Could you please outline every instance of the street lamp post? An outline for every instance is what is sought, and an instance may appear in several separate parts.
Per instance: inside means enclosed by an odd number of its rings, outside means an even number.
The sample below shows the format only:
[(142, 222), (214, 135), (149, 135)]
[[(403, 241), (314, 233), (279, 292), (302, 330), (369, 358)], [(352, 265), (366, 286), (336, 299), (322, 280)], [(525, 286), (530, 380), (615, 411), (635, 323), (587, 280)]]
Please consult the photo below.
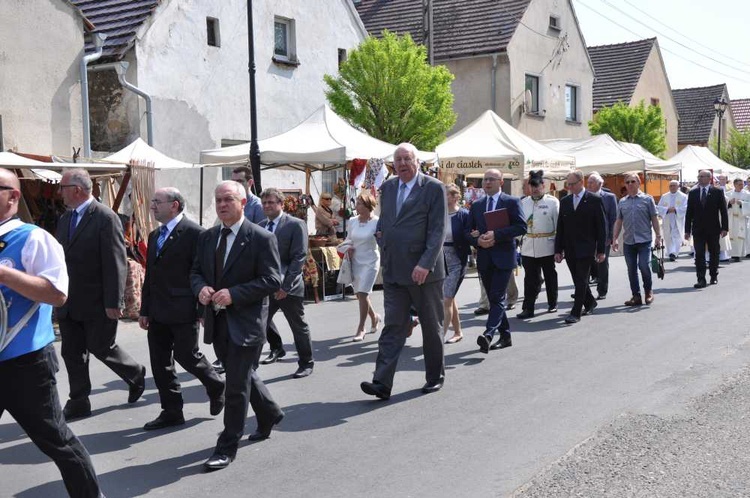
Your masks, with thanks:
[(256, 88), (255, 75), (256, 71), (254, 55), (254, 39), (252, 9), (252, 0), (247, 0), (248, 43), (249, 57), (249, 63), (248, 67), (249, 73), (250, 107), (250, 115), (251, 137), (249, 158), (254, 180), (254, 184), (258, 193), (260, 193), (261, 189), (260, 152), (258, 142), (257, 124), (256, 103)]
[(713, 102), (715, 112), (718, 117), (718, 137), (717, 154), (720, 159), (721, 156), (721, 151), (722, 129), (722, 124), (723, 116), (726, 110), (728, 104), (723, 97), (719, 97)]

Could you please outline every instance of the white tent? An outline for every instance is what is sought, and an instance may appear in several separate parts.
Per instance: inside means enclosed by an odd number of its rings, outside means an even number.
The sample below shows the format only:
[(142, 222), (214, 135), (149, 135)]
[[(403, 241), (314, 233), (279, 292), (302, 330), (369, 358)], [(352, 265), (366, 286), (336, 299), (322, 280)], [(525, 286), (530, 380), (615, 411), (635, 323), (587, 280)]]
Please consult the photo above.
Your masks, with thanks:
[(618, 143), (622, 148), (628, 152), (644, 159), (647, 171), (654, 172), (672, 173), (677, 174), (681, 168), (681, 164), (679, 161), (669, 160), (664, 160), (654, 155), (642, 146), (640, 144), (618, 141)]
[[(300, 124), (286, 132), (258, 142), (261, 155), (261, 163), (268, 168), (283, 166), (291, 166), (301, 170), (307, 168), (322, 170), (340, 167), (350, 160), (377, 158), (387, 160), (392, 157), (395, 146), (369, 136), (353, 127), (331, 110), (327, 105), (323, 105)], [(248, 163), (250, 143), (224, 148), (201, 151), (201, 164), (233, 164)], [(434, 158), (434, 154), (422, 153), (419, 159), (426, 160)]]
[(521, 133), (489, 109), (467, 126), (451, 136), (436, 148), (442, 171), (449, 174), (481, 173), (488, 168), (498, 169), (505, 174), (518, 177), (523, 176), (531, 169), (544, 169), (547, 176), (557, 178), (565, 176), (575, 164), (575, 159), (569, 155), (555, 151)]
[(604, 134), (582, 139), (555, 139), (541, 141), (548, 147), (558, 152), (574, 156), (576, 161), (576, 168), (587, 174), (594, 171), (604, 174), (618, 174), (636, 170), (643, 171), (646, 164), (644, 158), (625, 150), (613, 139), (608, 135)]
[(186, 163), (169, 157), (150, 146), (140, 138), (138, 138), (129, 145), (115, 153), (104, 158), (103, 161), (128, 165), (132, 161), (152, 163), (155, 169), (183, 169), (198, 168), (201, 166), (197, 164)]
[(19, 169), (32, 172), (33, 178), (56, 182), (59, 182), (61, 175), (58, 173), (47, 169), (47, 163), (31, 159), (9, 152), (0, 152), (0, 167), (11, 169)]
[(681, 180), (685, 182), (692, 183), (697, 182), (698, 172), (703, 169), (713, 170), (714, 175), (722, 174), (727, 176), (730, 180), (734, 178), (740, 178), (744, 179), (750, 176), (750, 171), (742, 169), (727, 163), (712, 153), (708, 148), (698, 146), (688, 145), (669, 160), (681, 162), (682, 166), (681, 173)]

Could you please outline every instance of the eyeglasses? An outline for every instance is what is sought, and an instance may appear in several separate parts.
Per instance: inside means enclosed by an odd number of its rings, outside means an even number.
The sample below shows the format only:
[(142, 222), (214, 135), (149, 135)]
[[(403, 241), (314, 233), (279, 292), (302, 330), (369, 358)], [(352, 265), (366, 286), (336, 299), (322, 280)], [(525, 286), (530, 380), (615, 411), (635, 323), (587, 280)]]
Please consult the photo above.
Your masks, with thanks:
[(624, 182), (626, 183), (624, 184), (633, 184), (638, 182), (635, 180), (628, 180)]
[(73, 184), (60, 184), (60, 189), (72, 187), (79, 187), (79, 185)]
[(15, 190), (15, 188), (11, 186), (8, 186), (0, 185), (0, 191), (11, 190)]
[(498, 178), (486, 177), (482, 179), (484, 180), (482, 181), (487, 182), (492, 182), (499, 181), (502, 179)]
[(171, 201), (165, 200), (167, 201), (161, 201), (157, 199), (153, 199), (149, 202), (151, 202), (151, 204), (155, 204), (157, 205), (174, 202), (175, 201)]

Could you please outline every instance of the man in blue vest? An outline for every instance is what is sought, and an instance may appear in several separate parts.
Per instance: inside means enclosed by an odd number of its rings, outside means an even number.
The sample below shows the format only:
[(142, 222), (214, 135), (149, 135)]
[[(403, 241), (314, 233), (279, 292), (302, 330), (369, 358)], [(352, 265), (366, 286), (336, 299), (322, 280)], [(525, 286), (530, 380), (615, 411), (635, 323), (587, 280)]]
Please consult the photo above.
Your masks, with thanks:
[(56, 387), (57, 357), (53, 346), (54, 336), (51, 319), (52, 306), (61, 306), (67, 300), (68, 278), (63, 248), (48, 232), (34, 225), (24, 223), (16, 217), (21, 196), (19, 179), (11, 172), (0, 168), (0, 291), (5, 302), (13, 305), (6, 308), (7, 322), (0, 327), (0, 417), (5, 410), (14, 418), (38, 447), (55, 462), (59, 469), (68, 492), (71, 496), (96, 498), (102, 496), (94, 469), (88, 453), (82, 444), (66, 425)]

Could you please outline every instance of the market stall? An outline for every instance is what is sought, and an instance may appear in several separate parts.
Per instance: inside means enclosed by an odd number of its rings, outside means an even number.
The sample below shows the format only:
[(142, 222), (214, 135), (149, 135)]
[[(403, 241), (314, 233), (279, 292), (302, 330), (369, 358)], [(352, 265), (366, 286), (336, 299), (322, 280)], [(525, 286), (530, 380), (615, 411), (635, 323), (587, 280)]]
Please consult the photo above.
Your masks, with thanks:
[(688, 145), (669, 160), (673, 161), (677, 161), (681, 163), (680, 176), (681, 182), (692, 184), (697, 182), (698, 171), (705, 169), (710, 170), (716, 175), (722, 174), (727, 176), (730, 182), (735, 178), (747, 179), (750, 175), (750, 171), (737, 167), (725, 162), (714, 154), (706, 147)]

